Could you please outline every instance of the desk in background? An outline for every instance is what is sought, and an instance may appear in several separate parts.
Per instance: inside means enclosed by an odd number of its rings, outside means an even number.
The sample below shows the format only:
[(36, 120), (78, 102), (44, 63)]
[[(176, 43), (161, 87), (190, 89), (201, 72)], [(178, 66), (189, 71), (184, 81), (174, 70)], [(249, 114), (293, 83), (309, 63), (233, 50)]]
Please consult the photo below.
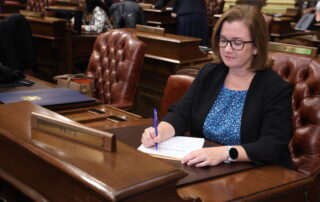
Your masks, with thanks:
[(276, 42), (282, 39), (288, 38), (296, 36), (312, 35), (316, 35), (318, 33), (315, 31), (306, 32), (302, 31), (297, 31), (292, 28), (291, 23), (293, 20), (293, 18), (289, 17), (274, 17), (273, 19), (272, 28), (270, 36), (271, 37), (271, 41), (276, 41)]
[(176, 32), (176, 19), (171, 17), (171, 15), (172, 11), (170, 10), (158, 9), (143, 7), (143, 9), (146, 21), (147, 21), (147, 25), (152, 26), (158, 27), (165, 28), (167, 34), (168, 33), (175, 34)]

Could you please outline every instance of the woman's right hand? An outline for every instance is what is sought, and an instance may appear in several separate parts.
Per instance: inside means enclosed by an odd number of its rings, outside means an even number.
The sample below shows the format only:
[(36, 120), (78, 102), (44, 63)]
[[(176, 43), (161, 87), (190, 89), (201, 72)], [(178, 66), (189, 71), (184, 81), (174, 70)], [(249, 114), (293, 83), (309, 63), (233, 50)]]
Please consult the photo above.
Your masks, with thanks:
[(174, 136), (175, 132), (174, 128), (173, 127), (170, 123), (164, 122), (163, 121), (159, 123), (158, 128), (158, 136), (156, 136), (154, 127), (150, 127), (145, 129), (143, 134), (142, 135), (141, 141), (144, 147), (150, 147), (156, 144), (156, 143), (160, 143), (160, 142), (168, 139)]
[(161, 135), (159, 132), (157, 137), (155, 133), (155, 129), (154, 127), (150, 127), (145, 129), (143, 134), (142, 135), (141, 141), (143, 145), (144, 146), (146, 147), (150, 147), (161, 141)]

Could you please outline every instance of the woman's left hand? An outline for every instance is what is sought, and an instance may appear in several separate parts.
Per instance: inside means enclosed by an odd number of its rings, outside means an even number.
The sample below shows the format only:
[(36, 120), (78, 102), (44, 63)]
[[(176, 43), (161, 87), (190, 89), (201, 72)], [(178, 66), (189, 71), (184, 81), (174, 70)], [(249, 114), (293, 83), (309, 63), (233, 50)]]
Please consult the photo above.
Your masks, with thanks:
[(223, 161), (227, 160), (228, 156), (227, 155), (227, 149), (224, 145), (219, 147), (204, 148), (191, 152), (182, 159), (181, 163), (184, 164), (191, 166), (189, 165), (194, 165), (197, 167), (213, 166), (217, 165)]

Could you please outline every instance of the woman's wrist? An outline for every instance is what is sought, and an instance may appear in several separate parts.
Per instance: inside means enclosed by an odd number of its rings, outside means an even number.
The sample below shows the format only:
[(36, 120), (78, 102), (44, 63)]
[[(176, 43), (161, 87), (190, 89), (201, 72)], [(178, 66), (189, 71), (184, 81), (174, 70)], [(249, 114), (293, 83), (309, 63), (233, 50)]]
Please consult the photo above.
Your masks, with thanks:
[(161, 121), (158, 126), (158, 130), (162, 137), (161, 140), (162, 141), (166, 140), (174, 136), (175, 132), (175, 130), (171, 124), (167, 122), (163, 121)]

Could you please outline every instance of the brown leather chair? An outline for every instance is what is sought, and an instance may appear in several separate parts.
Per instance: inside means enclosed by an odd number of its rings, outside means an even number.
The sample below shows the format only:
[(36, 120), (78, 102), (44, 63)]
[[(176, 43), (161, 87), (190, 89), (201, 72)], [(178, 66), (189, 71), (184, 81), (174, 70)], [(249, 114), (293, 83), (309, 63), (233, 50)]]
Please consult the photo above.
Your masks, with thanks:
[(166, 114), (170, 105), (171, 105), (179, 101), (179, 100), (187, 90), (191, 84), (194, 79), (194, 77), (189, 75), (183, 75), (175, 74), (177, 75), (173, 75), (169, 76), (166, 84), (160, 110), (160, 119), (162, 119)]
[[(294, 169), (310, 177), (314, 181), (307, 192), (310, 192), (311, 201), (319, 201), (320, 196), (319, 192), (320, 188), (320, 108), (320, 59), (309, 56), (290, 53), (270, 52), (268, 56), (274, 60), (273, 69), (285, 80), (291, 83), (293, 87), (292, 102), (293, 112), (294, 112), (292, 120), (293, 126), (293, 136), (290, 142), (289, 147), (293, 161)], [(187, 90), (193, 79), (193, 77), (189, 75), (173, 75), (169, 77), (166, 86), (161, 108), (161, 116), (164, 116), (169, 106), (177, 101), (182, 94)]]
[(53, 0), (27, 0), (26, 9), (26, 10), (36, 12), (40, 12), (45, 16), (54, 16), (54, 13), (50, 11), (46, 11), (46, 7), (54, 5)]
[(289, 146), (293, 161), (294, 169), (307, 175), (315, 179), (310, 191), (311, 201), (319, 201), (320, 179), (319, 180), (320, 167), (320, 87), (320, 60), (309, 56), (299, 55), (284, 53), (271, 53), (270, 56), (275, 62), (272, 68), (287, 81), (293, 84), (292, 106), (294, 112), (292, 121), (293, 123), (293, 135)]
[(124, 109), (128, 109), (133, 106), (140, 75), (144, 58), (145, 50), (145, 45), (133, 34), (127, 31), (114, 29), (99, 35), (96, 40), (86, 73), (89, 76), (95, 77), (94, 93), (95, 97), (99, 99), (104, 103), (109, 104)]

